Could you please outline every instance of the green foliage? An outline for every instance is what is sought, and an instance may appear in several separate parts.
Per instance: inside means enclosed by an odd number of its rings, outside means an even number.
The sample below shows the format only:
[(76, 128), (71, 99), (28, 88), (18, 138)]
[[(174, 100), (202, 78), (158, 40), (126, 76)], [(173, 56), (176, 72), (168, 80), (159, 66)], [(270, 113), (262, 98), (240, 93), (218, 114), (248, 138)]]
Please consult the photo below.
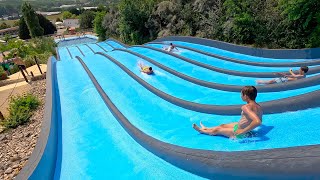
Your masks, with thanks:
[(28, 39), (30, 39), (31, 38), (28, 27), (23, 17), (21, 17), (19, 21), (19, 34), (18, 34), (20, 39), (25, 39), (23, 40)]
[(8, 110), (9, 110), (9, 117), (4, 121), (4, 125), (7, 129), (11, 128), (15, 128), (20, 125), (24, 124), (28, 122), (32, 115), (33, 111), (35, 111), (40, 104), (40, 102), (38, 98), (33, 95), (29, 94), (26, 94), (28, 95), (13, 97), (11, 98)]
[(285, 16), (285, 22), (288, 30), (295, 32), (289, 40), (289, 42), (293, 42), (297, 44), (292, 46), (295, 48), (312, 47), (320, 47), (320, 10), (319, 12), (320, 4), (320, 0), (280, 0), (280, 8), (283, 10), (281, 14)]
[(68, 11), (64, 11), (62, 14), (62, 18), (64, 19), (68, 19), (72, 17), (74, 15)]
[(106, 28), (104, 28), (102, 24), (103, 22), (103, 20), (106, 14), (107, 13), (103, 11), (101, 12), (97, 12), (94, 20), (94, 29), (95, 31), (98, 35), (100, 41), (102, 41), (106, 40)]
[(116, 6), (111, 6), (108, 12), (105, 16), (102, 24), (103, 26), (106, 30), (106, 37), (111, 37), (118, 38), (120, 36), (119, 29), (120, 14)]
[(148, 28), (146, 27), (144, 22), (147, 22), (150, 15), (155, 4), (155, 0), (121, 0), (119, 4), (120, 17), (119, 28), (120, 33), (120, 37), (125, 43), (134, 44), (141, 44), (148, 41), (150, 37), (150, 33)]
[(30, 4), (26, 3), (24, 3), (22, 7), (22, 11), (24, 18), (25, 21), (28, 27), (31, 37), (35, 37), (42, 36), (44, 33), (44, 29), (40, 26), (38, 17), (35, 12), (32, 8)]
[(92, 28), (93, 26), (93, 22), (95, 17), (95, 13), (92, 11), (88, 11), (90, 10), (83, 12), (80, 16), (79, 18), (80, 28), (85, 29)]
[(4, 22), (3, 21), (0, 25), (0, 30), (3, 29), (10, 28), (10, 25), (9, 25)]
[(39, 22), (41, 26), (44, 30), (44, 35), (54, 34), (55, 31), (57, 31), (56, 27), (46, 18), (42, 15), (41, 14), (37, 14), (39, 21)]

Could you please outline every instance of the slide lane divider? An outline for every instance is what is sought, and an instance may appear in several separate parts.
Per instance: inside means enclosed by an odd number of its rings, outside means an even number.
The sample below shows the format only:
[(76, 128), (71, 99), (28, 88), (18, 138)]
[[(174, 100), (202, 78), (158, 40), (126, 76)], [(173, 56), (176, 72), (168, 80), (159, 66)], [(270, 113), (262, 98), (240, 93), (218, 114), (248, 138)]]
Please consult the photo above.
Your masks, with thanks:
[[(267, 78), (280, 77), (274, 73), (280, 73), (278, 72), (243, 72), (230, 70), (218, 68), (214, 66), (200, 62), (185, 57), (180, 55), (157, 48), (148, 46), (144, 46), (136, 45), (131, 47), (142, 47), (147, 48), (161, 52), (173, 56), (182, 60), (201, 67), (218, 72), (226, 74), (234, 75), (238, 76), (249, 77)], [(320, 72), (320, 66), (318, 67), (313, 67), (309, 68), (308, 75), (318, 73)], [(205, 55), (212, 56), (208, 54), (210, 53), (203, 52), (198, 50), (183, 46), (175, 45), (175, 46), (197, 52)], [(149, 44), (163, 44), (161, 43), (146, 43)], [(299, 73), (299, 69), (293, 72), (295, 73)], [(279, 72), (282, 73), (290, 75), (289, 74), (288, 72)]]
[[(198, 79), (192, 77), (174, 70), (160, 63), (141, 54), (134, 52), (129, 49), (119, 49), (117, 48), (113, 50), (123, 51), (137, 56), (149, 62), (174, 75), (190, 82), (206, 87), (225, 91), (236, 92), (240, 92), (243, 87), (244, 86), (231, 85), (221, 84), (205, 81)], [(293, 81), (284, 83), (256, 86), (258, 92), (274, 92), (290, 90), (307, 87), (316, 85), (320, 84), (320, 75), (319, 75), (311, 77), (302, 79), (298, 81)], [(141, 47), (143, 48), (145, 46), (135, 46), (137, 47)]]
[(84, 57), (85, 55), (82, 51), (78, 46), (76, 46), (77, 48)]
[(72, 60), (73, 57), (72, 54), (71, 54), (69, 49), (68, 48), (67, 46), (66, 48)]
[[(281, 148), (265, 150), (242, 151), (234, 152), (228, 152), (204, 150), (188, 148), (183, 147), (163, 142), (146, 134), (132, 124), (130, 122), (113, 103), (98, 82), (92, 73), (80, 57), (77, 56), (77, 58), (82, 65), (100, 94), (109, 109), (121, 125), (128, 133), (132, 138), (149, 151), (171, 164), (194, 174), (210, 179), (221, 179), (238, 177), (242, 179), (253, 178), (280, 178), (284, 176), (288, 179), (301, 178), (312, 178), (320, 175), (320, 145), (315, 145), (285, 148)], [(106, 54), (105, 58), (113, 58), (107, 55)], [(246, 167), (242, 165), (246, 163)]]
[(94, 54), (95, 52), (88, 44), (85, 44)]
[(100, 47), (100, 48), (106, 52), (109, 52), (107, 50), (97, 43), (95, 43), (96, 45)]
[[(210, 114), (229, 115), (239, 115), (241, 112), (241, 105), (229, 105), (225, 106), (213, 105), (201, 104), (188, 101), (172, 96), (156, 88), (149, 84), (139, 77), (133, 73), (125, 66), (115, 59), (110, 56), (102, 52), (98, 52), (95, 54), (99, 54), (105, 57), (114, 63), (135, 80), (151, 92), (163, 99), (171, 103), (184, 108), (187, 109), (198, 112)], [(264, 102), (259, 103), (262, 107), (264, 114), (268, 114), (281, 113), (289, 111), (295, 111), (300, 110), (317, 107), (320, 107), (320, 101), (317, 99), (320, 99), (320, 90), (305, 94), (282, 99)]]

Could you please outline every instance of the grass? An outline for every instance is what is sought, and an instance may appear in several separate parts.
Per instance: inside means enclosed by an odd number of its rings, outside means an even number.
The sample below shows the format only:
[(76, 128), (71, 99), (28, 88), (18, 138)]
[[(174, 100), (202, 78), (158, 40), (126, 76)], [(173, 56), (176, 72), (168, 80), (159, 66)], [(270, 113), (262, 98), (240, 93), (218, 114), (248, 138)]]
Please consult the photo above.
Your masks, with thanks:
[(57, 18), (60, 18), (62, 21), (62, 13), (60, 13), (60, 14), (48, 16), (45, 17), (51, 21), (54, 21), (55, 22)]
[[(59, 13), (61, 14), (47, 16), (45, 17), (51, 21), (55, 22), (57, 18), (63, 19), (62, 18), (62, 13)], [(12, 27), (16, 21), (19, 21), (19, 19), (15, 19), (17, 20), (0, 20), (0, 23), (3, 23), (4, 22)]]
[(6, 121), (2, 121), (3, 125), (6, 129), (15, 128), (28, 122), (34, 112), (40, 104), (40, 100), (35, 96), (31, 94), (27, 94), (20, 96), (12, 97), (10, 101), (9, 108), (9, 117), (4, 120)]
[(19, 19), (15, 20), (0, 20), (0, 23), (3, 23), (4, 22), (12, 27), (16, 21), (19, 21)]

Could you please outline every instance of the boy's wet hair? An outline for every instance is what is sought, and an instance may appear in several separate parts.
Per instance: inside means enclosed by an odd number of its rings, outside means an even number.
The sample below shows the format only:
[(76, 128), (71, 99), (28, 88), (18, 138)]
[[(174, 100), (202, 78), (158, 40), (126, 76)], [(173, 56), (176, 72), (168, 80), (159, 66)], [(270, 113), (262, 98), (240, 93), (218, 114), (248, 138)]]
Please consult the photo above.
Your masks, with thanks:
[(304, 73), (307, 73), (309, 69), (307, 66), (302, 66), (301, 69)]
[(249, 97), (250, 100), (255, 100), (257, 96), (257, 89), (253, 86), (247, 86), (243, 87), (241, 91), (242, 95), (247, 95), (245, 96)]
[(149, 70), (152, 71), (152, 67), (149, 67)]

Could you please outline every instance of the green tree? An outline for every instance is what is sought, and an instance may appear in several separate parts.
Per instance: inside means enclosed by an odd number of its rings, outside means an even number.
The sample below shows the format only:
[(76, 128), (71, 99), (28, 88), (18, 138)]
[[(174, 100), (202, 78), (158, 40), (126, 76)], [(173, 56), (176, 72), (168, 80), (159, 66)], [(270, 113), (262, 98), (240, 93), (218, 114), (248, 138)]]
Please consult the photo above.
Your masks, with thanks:
[(287, 29), (290, 31), (294, 31), (294, 34), (287, 40), (291, 42), (289, 46), (294, 48), (313, 47), (320, 47), (320, 10), (319, 12), (320, 4), (320, 0), (280, 0), (279, 7), (283, 10), (282, 15), (286, 17), (285, 22), (287, 25)]
[(119, 4), (120, 18), (119, 28), (120, 32), (120, 37), (125, 43), (134, 44), (141, 44), (150, 40), (150, 33), (148, 28), (146, 27), (145, 22), (147, 22), (150, 15), (151, 15), (155, 2), (154, 0), (121, 0)]
[(55, 31), (57, 31), (56, 27), (46, 18), (42, 15), (41, 14), (37, 14), (39, 21), (39, 22), (41, 26), (44, 30), (44, 35), (53, 34), (54, 34)]
[(106, 30), (106, 37), (113, 37), (118, 38), (120, 36), (119, 29), (120, 14), (117, 8), (117, 6), (111, 6), (108, 12), (105, 16), (102, 24), (103, 26)]
[(3, 29), (10, 28), (10, 25), (9, 25), (4, 22), (3, 21), (0, 25), (0, 29)]
[(19, 33), (18, 35), (20, 39), (25, 39), (23, 40), (28, 39), (30, 39), (31, 38), (29, 30), (27, 25), (25, 21), (23, 16), (22, 16), (19, 21)]
[(62, 14), (62, 18), (64, 19), (68, 19), (72, 17), (74, 15), (68, 11), (64, 11)]
[(95, 17), (95, 13), (92, 11), (85, 11), (85, 12), (81, 14), (79, 18), (80, 28), (85, 29), (92, 28), (93, 26), (93, 21)]
[(94, 29), (95, 31), (98, 35), (100, 41), (102, 41), (106, 40), (106, 28), (104, 28), (102, 24), (103, 22), (103, 20), (106, 14), (107, 13), (103, 11), (101, 12), (97, 12), (94, 20)]
[(24, 3), (22, 7), (22, 11), (24, 18), (25, 21), (28, 27), (31, 37), (35, 37), (42, 36), (44, 32), (43, 28), (40, 26), (38, 17), (35, 12), (32, 8), (30, 4), (26, 3)]

